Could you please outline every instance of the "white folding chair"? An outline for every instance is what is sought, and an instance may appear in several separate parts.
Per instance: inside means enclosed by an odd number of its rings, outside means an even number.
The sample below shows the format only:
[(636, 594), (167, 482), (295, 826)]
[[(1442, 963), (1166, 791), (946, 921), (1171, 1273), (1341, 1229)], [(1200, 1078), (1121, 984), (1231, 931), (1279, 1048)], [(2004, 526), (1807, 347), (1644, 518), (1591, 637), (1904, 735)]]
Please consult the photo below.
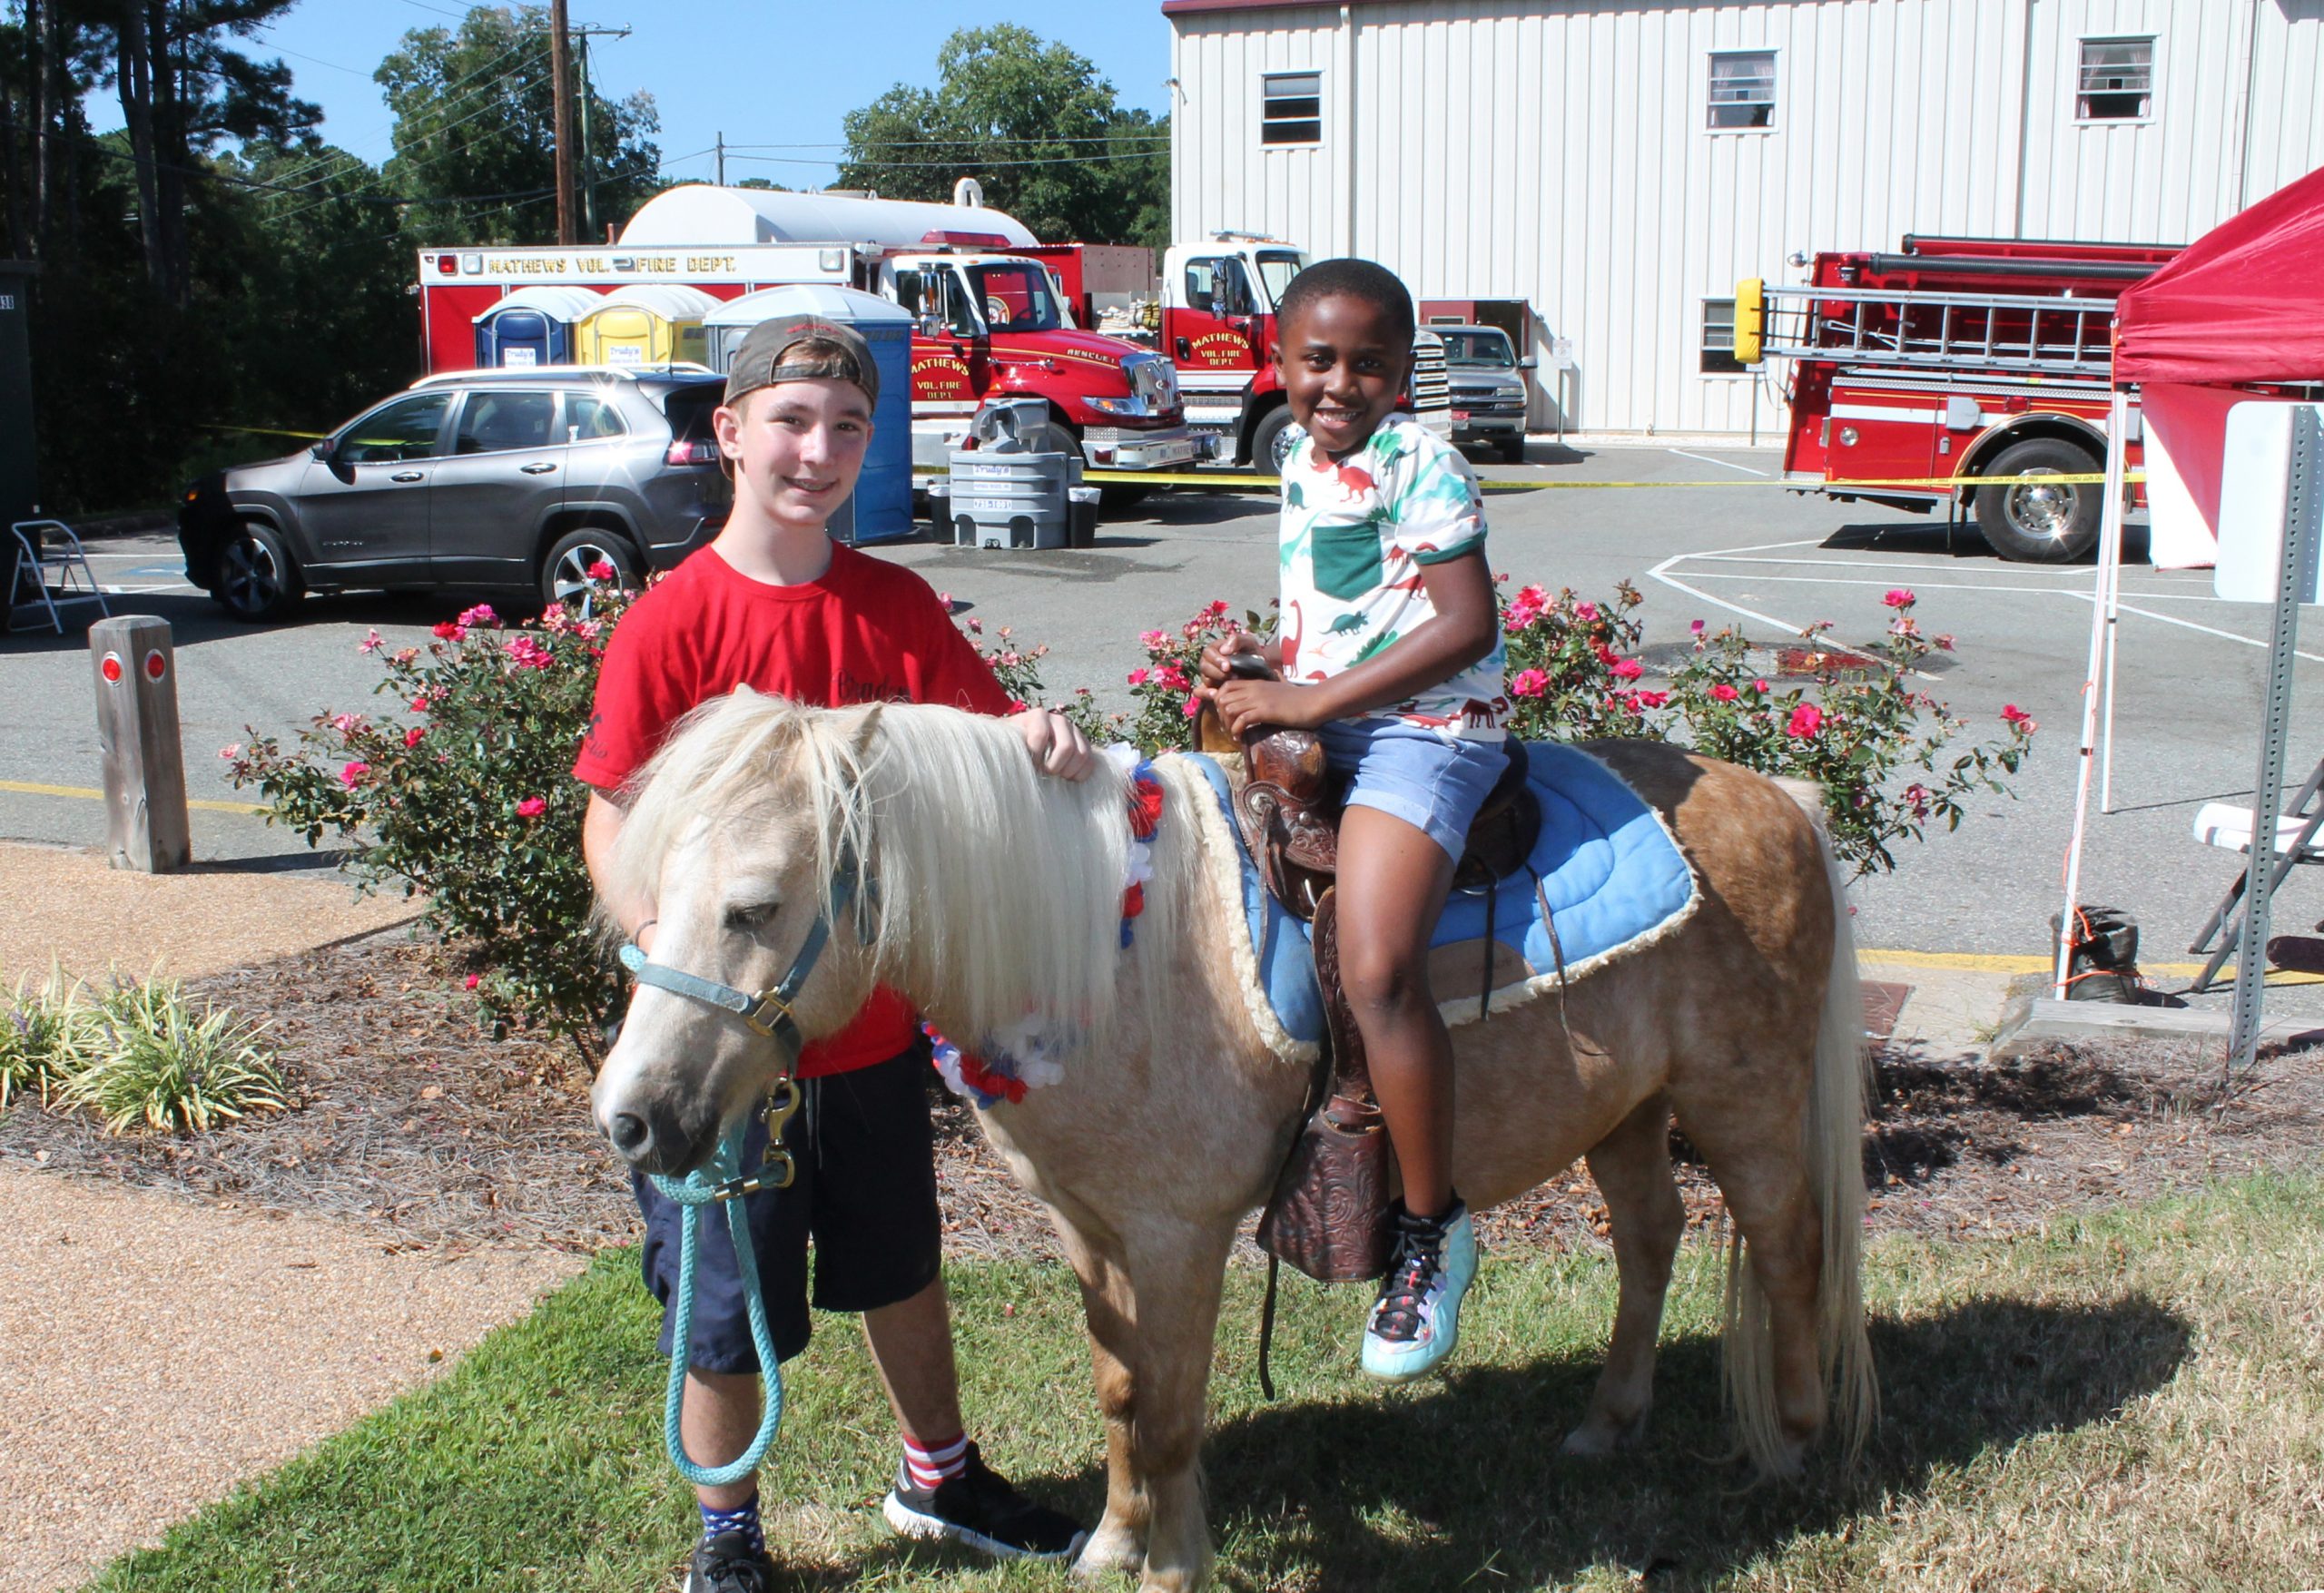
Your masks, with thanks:
[(11, 617), (19, 609), (37, 606), (44, 609), (57, 634), (64, 634), (61, 611), (77, 605), (95, 605), (101, 616), (111, 617), (105, 596), (95, 582), (78, 536), (62, 521), (40, 519), (15, 523), (10, 529), (20, 548), (13, 586), (6, 598)]
[[(2324, 842), (2318, 840), (2324, 821), (2324, 760), (2320, 760), (2291, 802), (2290, 811), (2276, 818), (2276, 860), (2266, 883), (2270, 901), (2297, 863), (2324, 861)], [(2235, 925), (2242, 905), (2248, 871), (2239, 873), (2189, 950), (2192, 953), (2208, 953), (2208, 961), (2191, 987), (2193, 992), (2206, 991), (2234, 949), (2239, 937)], [(2203, 804), (2194, 817), (2193, 834), (2205, 844), (2248, 854), (2253, 841), (2250, 806), (2216, 801)]]

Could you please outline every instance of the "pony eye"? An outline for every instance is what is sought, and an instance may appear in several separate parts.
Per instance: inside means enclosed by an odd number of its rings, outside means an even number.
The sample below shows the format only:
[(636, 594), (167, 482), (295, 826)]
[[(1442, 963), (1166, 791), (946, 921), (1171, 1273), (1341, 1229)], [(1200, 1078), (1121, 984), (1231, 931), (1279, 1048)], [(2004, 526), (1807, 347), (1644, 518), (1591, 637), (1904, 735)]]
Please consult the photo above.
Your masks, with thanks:
[(779, 903), (772, 901), (732, 905), (725, 910), (724, 919), (727, 929), (743, 932), (754, 932), (763, 928), (773, 919), (779, 909)]

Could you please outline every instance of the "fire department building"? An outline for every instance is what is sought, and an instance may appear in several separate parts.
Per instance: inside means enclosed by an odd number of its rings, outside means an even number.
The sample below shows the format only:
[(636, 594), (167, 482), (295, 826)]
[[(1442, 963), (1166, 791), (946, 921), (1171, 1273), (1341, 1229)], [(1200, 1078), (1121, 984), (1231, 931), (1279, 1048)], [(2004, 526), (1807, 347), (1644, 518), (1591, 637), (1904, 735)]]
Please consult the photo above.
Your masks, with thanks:
[(1187, 241), (1225, 229), (1273, 235), (1324, 254), (1368, 255), (1395, 269), (1421, 298), (1529, 329), (1535, 379), (1532, 424), (1596, 431), (1780, 435), (1781, 403), (1773, 375), (1738, 368), (1730, 353), (1733, 285), (1741, 278), (1805, 280), (1788, 258), (1822, 250), (1896, 249), (1906, 233), (2183, 242), (2324, 162), (2324, 0), (1162, 0), (1173, 31), (1173, 237)]

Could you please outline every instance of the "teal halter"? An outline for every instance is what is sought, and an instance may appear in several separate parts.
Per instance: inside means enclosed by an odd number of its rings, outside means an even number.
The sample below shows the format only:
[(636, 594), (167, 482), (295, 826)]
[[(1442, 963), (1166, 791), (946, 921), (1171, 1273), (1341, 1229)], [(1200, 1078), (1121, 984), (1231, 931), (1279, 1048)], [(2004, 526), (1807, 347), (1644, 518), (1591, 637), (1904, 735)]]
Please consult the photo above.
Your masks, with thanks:
[[(784, 1391), (759, 1283), (743, 1195), (788, 1187), (795, 1170), (782, 1143), (783, 1126), (799, 1106), (798, 1086), (793, 1075), (803, 1043), (791, 1007), (829, 942), (830, 917), (819, 912), (788, 971), (775, 986), (753, 994), (651, 960), (635, 943), (623, 946), (619, 959), (640, 985), (649, 985), (728, 1012), (779, 1047), (783, 1062), (765, 1110), (770, 1140), (761, 1169), (745, 1176), (741, 1166), (748, 1121), (745, 1117), (724, 1136), (707, 1165), (680, 1179), (650, 1175), (660, 1194), (686, 1209), (681, 1227), (680, 1264), (664, 1423), (665, 1449), (682, 1477), (696, 1487), (730, 1485), (753, 1474), (780, 1430)], [(742, 1454), (724, 1465), (704, 1468), (684, 1453), (681, 1424), (695, 1288), (695, 1258), (704, 1207), (724, 1203), (754, 1348), (762, 1369), (763, 1414), (756, 1434)], [(832, 904), (834, 915), (854, 907), (861, 888), (860, 870), (852, 851), (843, 852), (834, 871)], [(862, 890), (867, 900), (876, 900), (876, 890)]]

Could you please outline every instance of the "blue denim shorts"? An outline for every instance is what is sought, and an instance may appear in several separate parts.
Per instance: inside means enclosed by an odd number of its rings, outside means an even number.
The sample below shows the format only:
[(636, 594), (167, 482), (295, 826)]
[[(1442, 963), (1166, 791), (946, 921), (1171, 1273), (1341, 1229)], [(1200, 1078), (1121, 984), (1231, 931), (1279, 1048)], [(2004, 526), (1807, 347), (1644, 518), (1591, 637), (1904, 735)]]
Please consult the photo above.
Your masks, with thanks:
[(1390, 717), (1364, 717), (1327, 722), (1317, 729), (1331, 772), (1352, 777), (1345, 801), (1386, 812), (1423, 831), (1457, 862), (1464, 851), (1468, 827), (1508, 764), (1502, 742), (1449, 738)]

